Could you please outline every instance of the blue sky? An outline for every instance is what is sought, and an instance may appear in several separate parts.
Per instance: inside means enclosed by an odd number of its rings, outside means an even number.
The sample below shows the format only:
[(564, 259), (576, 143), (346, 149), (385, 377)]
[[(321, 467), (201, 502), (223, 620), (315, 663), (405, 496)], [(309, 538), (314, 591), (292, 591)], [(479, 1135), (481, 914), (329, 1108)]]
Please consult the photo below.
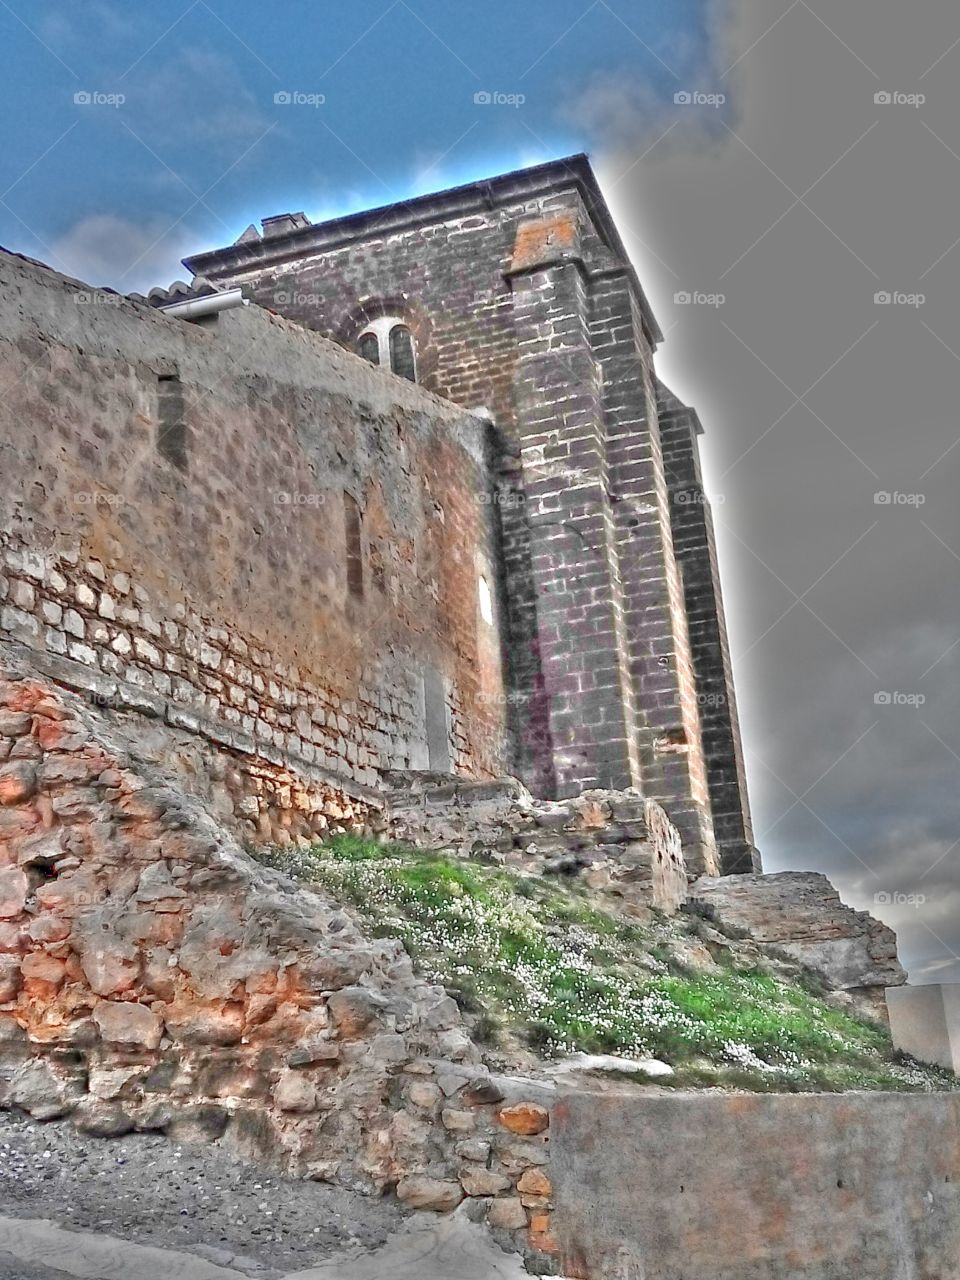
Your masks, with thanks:
[[(353, 6), (301, 2), (265, 6), (261, 0), (172, 0), (160, 5), (103, 0), (49, 0), (41, 6), (22, 0), (1, 0), (0, 32), (10, 68), (0, 91), (6, 118), (19, 120), (4, 142), (0, 243), (86, 277), (128, 289), (169, 282), (183, 253), (232, 241), (248, 223), (271, 213), (303, 208), (315, 219), (400, 198), (597, 145), (591, 100), (609, 84), (628, 85), (653, 104), (671, 104), (676, 87), (703, 62), (706, 37), (703, 0), (535, 0), (523, 5), (496, 0), (477, 5), (437, 0), (374, 0)], [(482, 91), (525, 97), (522, 105), (476, 105), (473, 95)], [(287, 92), (326, 99), (322, 105), (275, 103), (275, 94)], [(102, 101), (75, 102), (77, 92), (104, 96)]]

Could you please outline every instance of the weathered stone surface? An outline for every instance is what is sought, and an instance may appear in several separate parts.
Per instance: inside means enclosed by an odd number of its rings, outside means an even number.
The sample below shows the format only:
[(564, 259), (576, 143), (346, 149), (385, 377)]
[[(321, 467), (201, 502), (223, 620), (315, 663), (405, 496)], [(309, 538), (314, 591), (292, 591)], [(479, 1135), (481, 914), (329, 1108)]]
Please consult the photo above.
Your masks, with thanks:
[(366, 988), (354, 986), (333, 993), (326, 1003), (338, 1033), (345, 1039), (353, 1039), (363, 1034), (382, 1014), (385, 1003), (382, 997)]
[(315, 1109), (317, 1100), (317, 1091), (315, 1085), (302, 1073), (292, 1069), (287, 1069), (281, 1075), (274, 1092), (274, 1100), (281, 1111), (298, 1112), (308, 1112)]
[(461, 1176), (461, 1183), (466, 1194), (472, 1197), (484, 1197), (497, 1195), (509, 1189), (511, 1185), (511, 1178), (503, 1174), (487, 1169), (471, 1169), (464, 1172)]
[(22, 980), (21, 973), (21, 961), (17, 955), (0, 955), (0, 1003), (5, 1003), (15, 999), (20, 988)]
[(76, 1100), (62, 1078), (56, 1074), (48, 1062), (40, 1058), (23, 1063), (14, 1074), (7, 1096), (8, 1102), (23, 1109), (38, 1119), (45, 1120), (58, 1118), (69, 1113)]
[(163, 1021), (153, 1010), (144, 1005), (133, 1002), (117, 1002), (101, 1001), (94, 1010), (93, 1018), (104, 1041), (111, 1044), (118, 1044), (145, 1049), (155, 1049), (159, 1046), (163, 1029)]
[(443, 1108), (441, 1117), (444, 1128), (453, 1133), (464, 1134), (473, 1132), (476, 1128), (477, 1121), (474, 1112), (458, 1110), (450, 1108)]
[(1, 867), (0, 872), (0, 919), (14, 919), (22, 913), (29, 889), (29, 882), (25, 873), (18, 868), (10, 867)]
[(63, 981), (66, 974), (66, 960), (48, 954), (42, 951), (35, 951), (24, 956), (21, 965), (21, 973), (24, 981), (42, 982), (54, 987), (59, 987)]
[(191, 1046), (207, 1045), (228, 1046), (239, 1043), (242, 1037), (244, 1022), (242, 1009), (235, 1005), (223, 1005), (208, 1007), (182, 1002), (162, 1006), (163, 1016), (169, 1033), (174, 1039)]
[(497, 851), (498, 859), (533, 873), (582, 876), (586, 884), (609, 895), (624, 911), (651, 905), (667, 913), (675, 913), (687, 898), (687, 875), (679, 834), (661, 807), (635, 791), (590, 791), (564, 802), (536, 801), (515, 779), (501, 779), (489, 784), (462, 779), (435, 784), (427, 774), (395, 772), (386, 775), (394, 788), (390, 793), (389, 828), (393, 837), (428, 846), (443, 847), (467, 858), (476, 850)]
[(692, 886), (689, 907), (726, 927), (745, 932), (759, 944), (779, 949), (819, 974), (832, 987), (840, 989), (873, 988), (900, 985), (906, 978), (897, 958), (895, 933), (880, 921), (846, 906), (826, 877), (816, 873), (784, 872), (767, 875), (740, 875), (700, 879)]
[(136, 947), (114, 931), (115, 914), (108, 909), (94, 911), (74, 921), (71, 938), (92, 991), (101, 996), (109, 996), (132, 989), (140, 974), (141, 961)]
[(135, 1128), (134, 1122), (119, 1103), (95, 1098), (85, 1098), (79, 1102), (72, 1115), (73, 1121), (82, 1131), (98, 1137), (118, 1137), (130, 1132)]
[(30, 799), (36, 793), (37, 779), (37, 771), (31, 764), (19, 761), (0, 767), (0, 805), (11, 805), (18, 804)]
[(289, 1055), (287, 1059), (288, 1065), (292, 1067), (299, 1067), (312, 1065), (320, 1063), (334, 1063), (341, 1057), (341, 1047), (334, 1041), (320, 1039), (306, 1042), (296, 1047)]
[[(39, 791), (28, 800), (2, 808), (1, 840), (11, 831), (24, 867), (0, 867), (3, 912), (0, 929), (0, 1105), (21, 1106), (43, 1119), (76, 1111), (79, 1125), (105, 1137), (139, 1129), (164, 1130), (179, 1141), (221, 1141), (243, 1158), (377, 1192), (402, 1183), (409, 1203), (451, 1208), (463, 1197), (460, 1171), (478, 1165), (474, 1188), (511, 1186), (513, 1178), (483, 1134), (496, 1128), (493, 1099), (455, 1005), (440, 988), (419, 979), (397, 941), (365, 939), (339, 906), (253, 863), (200, 800), (170, 784), (169, 776), (128, 753), (98, 713), (26, 669), (0, 646), (0, 706), (25, 707), (27, 740), (36, 745)], [(454, 1151), (468, 1129), (478, 1137), (471, 1157)], [(94, 778), (83, 797), (75, 793), (82, 778)], [(64, 806), (45, 802), (66, 793), (74, 797)]]
[(440, 1212), (450, 1212), (462, 1201), (464, 1193), (462, 1187), (458, 1182), (440, 1180), (424, 1175), (414, 1175), (400, 1180), (397, 1187), (397, 1195), (401, 1202), (413, 1208), (433, 1210)]
[(506, 1230), (515, 1230), (525, 1228), (527, 1224), (527, 1216), (519, 1196), (505, 1196), (494, 1200), (488, 1212), (487, 1221), (491, 1227)]
[(504, 1107), (498, 1113), (499, 1123), (512, 1133), (530, 1136), (540, 1134), (548, 1127), (550, 1122), (549, 1113), (545, 1107), (535, 1103), (519, 1103)]

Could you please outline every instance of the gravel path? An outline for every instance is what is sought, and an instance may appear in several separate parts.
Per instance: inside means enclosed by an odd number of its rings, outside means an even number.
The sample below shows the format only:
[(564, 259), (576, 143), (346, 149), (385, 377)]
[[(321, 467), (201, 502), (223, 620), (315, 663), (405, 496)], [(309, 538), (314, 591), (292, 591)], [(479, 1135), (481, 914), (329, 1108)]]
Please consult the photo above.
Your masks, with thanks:
[[(100, 1139), (82, 1135), (66, 1122), (39, 1123), (20, 1115), (0, 1111), (0, 1213), (14, 1217), (51, 1219), (63, 1226), (101, 1232), (141, 1244), (175, 1248), (268, 1280), (353, 1247), (376, 1248), (399, 1225), (402, 1215), (395, 1202), (374, 1199), (319, 1183), (287, 1180), (237, 1160), (218, 1149), (178, 1146), (156, 1134), (130, 1135), (120, 1139)], [(63, 1273), (23, 1264), (0, 1253), (0, 1280), (48, 1280)]]

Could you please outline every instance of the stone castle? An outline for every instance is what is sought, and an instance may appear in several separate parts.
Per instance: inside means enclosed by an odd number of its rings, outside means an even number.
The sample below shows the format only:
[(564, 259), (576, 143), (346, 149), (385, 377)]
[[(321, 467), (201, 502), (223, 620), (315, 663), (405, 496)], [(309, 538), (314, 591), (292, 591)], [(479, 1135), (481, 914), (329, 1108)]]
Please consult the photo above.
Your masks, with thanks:
[[(487, 482), (496, 517), (496, 556), (458, 587), (478, 609), (478, 627), (496, 626), (505, 699), (499, 763), (540, 795), (564, 797), (588, 788), (640, 787), (667, 807), (694, 865), (749, 871), (755, 856), (710, 510), (705, 498), (698, 454), (699, 419), (657, 379), (653, 357), (662, 335), (585, 156), (576, 157), (314, 226), (300, 213), (264, 218), (262, 236), (251, 226), (235, 246), (187, 259), (187, 268), (219, 289), (239, 286), (252, 299), (490, 421)], [(450, 769), (444, 672), (426, 673), (429, 768)]]
[[(726, 1223), (759, 1213), (784, 1257), (820, 1244), (805, 1220), (782, 1242), (784, 1171), (753, 1163), (788, 1131), (809, 1149), (810, 1127), (794, 1099), (655, 1097), (641, 1124), (632, 1101), (533, 1075), (494, 1075), (451, 993), (419, 972), (397, 938), (367, 937), (345, 907), (249, 857), (251, 846), (297, 846), (350, 828), (496, 861), (526, 875), (573, 874), (629, 920), (688, 909), (742, 939), (749, 955), (811, 971), (843, 1001), (882, 1016), (884, 989), (904, 982), (890, 929), (846, 907), (821, 875), (760, 875), (753, 843), (714, 540), (698, 459), (699, 419), (657, 380), (652, 357), (661, 335), (584, 156), (314, 226), (301, 213), (268, 218), (233, 246), (187, 260), (194, 279), (138, 298), (95, 289), (18, 255), (0, 251), (0, 983), (0, 1104), (106, 1136), (146, 1130), (225, 1145), (242, 1157), (433, 1210), (467, 1206), (537, 1271), (617, 1280), (626, 1273), (610, 1242), (636, 1234), (636, 1204), (651, 1212), (642, 1238), (678, 1217), (674, 1181), (697, 1211), (706, 1268)], [(958, 1113), (952, 1096), (907, 1110), (893, 1094), (879, 1119), (861, 1102), (828, 1108), (817, 1131), (818, 1213), (843, 1185), (835, 1164), (853, 1126), (868, 1150), (894, 1150), (924, 1206), (923, 1256), (939, 1257), (959, 1237), (948, 1195), (960, 1148), (932, 1172), (920, 1156)], [(649, 1137), (656, 1189), (640, 1194), (607, 1152), (626, 1142), (629, 1162)], [(888, 1214), (872, 1200), (855, 1252)], [(622, 1189), (616, 1227), (592, 1237)], [(833, 1206), (836, 1239), (849, 1227), (842, 1197)], [(680, 1230), (676, 1257), (688, 1258), (691, 1234)]]
[[(585, 157), (580, 156), (316, 226), (299, 213), (268, 218), (230, 247), (188, 259), (194, 282), (150, 293), (152, 312), (112, 293), (67, 296), (57, 278), (10, 258), (5, 331), (15, 334), (39, 308), (38, 332), (24, 333), (12, 368), (15, 420), (32, 424), (5, 461), (8, 545), (29, 555), (82, 543), (83, 559), (54, 569), (70, 600), (42, 600), (28, 579), (12, 587), (1, 631), (170, 706), (165, 716), (249, 756), (322, 782), (361, 814), (377, 800), (385, 773), (408, 770), (475, 777), (516, 776), (541, 798), (566, 798), (590, 789), (640, 788), (679, 828), (691, 872), (757, 870), (713, 532), (698, 460), (699, 419), (658, 381), (652, 359), (661, 334)], [(23, 370), (49, 359), (61, 375), (34, 404)]]

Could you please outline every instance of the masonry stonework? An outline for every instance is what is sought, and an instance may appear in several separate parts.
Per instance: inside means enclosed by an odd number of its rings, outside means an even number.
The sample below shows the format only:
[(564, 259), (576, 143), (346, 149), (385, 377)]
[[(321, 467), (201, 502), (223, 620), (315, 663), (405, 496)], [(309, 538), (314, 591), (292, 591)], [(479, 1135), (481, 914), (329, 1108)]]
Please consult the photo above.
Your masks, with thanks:
[(588, 788), (637, 786), (664, 805), (681, 831), (690, 868), (709, 872), (754, 857), (735, 711), (718, 730), (705, 626), (723, 631), (722, 606), (715, 574), (701, 598), (699, 560), (675, 550), (669, 467), (661, 434), (653, 356), (661, 335), (585, 157), (575, 158), (313, 227), (301, 213), (268, 219), (262, 236), (251, 227), (235, 246), (189, 258), (187, 266), (214, 287), (241, 287), (255, 300), (356, 350), (359, 334), (377, 318), (398, 316), (415, 336), (419, 382), (462, 406), (491, 415), (500, 444), (494, 500), (500, 526), (513, 771), (538, 795), (561, 798)]
[(445, 990), (418, 977), (401, 942), (365, 939), (338, 904), (254, 863), (200, 801), (182, 791), (175, 773), (139, 761), (116, 734), (114, 717), (38, 676), (0, 642), (0, 1107), (15, 1107), (42, 1121), (68, 1116), (83, 1132), (106, 1138), (137, 1131), (166, 1133), (176, 1141), (219, 1143), (243, 1159), (369, 1193), (391, 1190), (410, 1208), (450, 1211), (466, 1199), (511, 1249), (519, 1248), (549, 1273), (556, 1248), (550, 1232), (548, 1087), (531, 1080), (499, 1080), (488, 1071)]
[[(275, 838), (279, 802), (265, 821), (250, 793), (288, 791), (293, 778), (309, 793), (287, 834), (308, 834), (380, 807), (379, 778), (385, 768), (430, 768), (432, 751), (455, 771), (481, 777), (503, 773), (509, 760), (498, 624), (479, 615), (478, 579), (496, 584), (498, 545), (489, 493), (488, 424), (408, 383), (385, 380), (360, 360), (314, 334), (253, 307), (229, 312), (212, 329), (184, 323), (115, 296), (91, 294), (46, 269), (5, 254), (0, 259), (0, 367), (7, 390), (0, 419), (3, 486), (0, 496), (0, 635), (25, 645), (41, 669), (95, 701), (205, 739), (223, 754), (222, 773), (238, 768), (255, 782), (243, 787), (252, 833)], [(351, 588), (345, 504), (349, 499), (359, 510), (363, 579)], [(172, 418), (180, 422), (177, 449), (171, 454)], [(427, 724), (439, 725), (440, 741), (430, 741)]]

